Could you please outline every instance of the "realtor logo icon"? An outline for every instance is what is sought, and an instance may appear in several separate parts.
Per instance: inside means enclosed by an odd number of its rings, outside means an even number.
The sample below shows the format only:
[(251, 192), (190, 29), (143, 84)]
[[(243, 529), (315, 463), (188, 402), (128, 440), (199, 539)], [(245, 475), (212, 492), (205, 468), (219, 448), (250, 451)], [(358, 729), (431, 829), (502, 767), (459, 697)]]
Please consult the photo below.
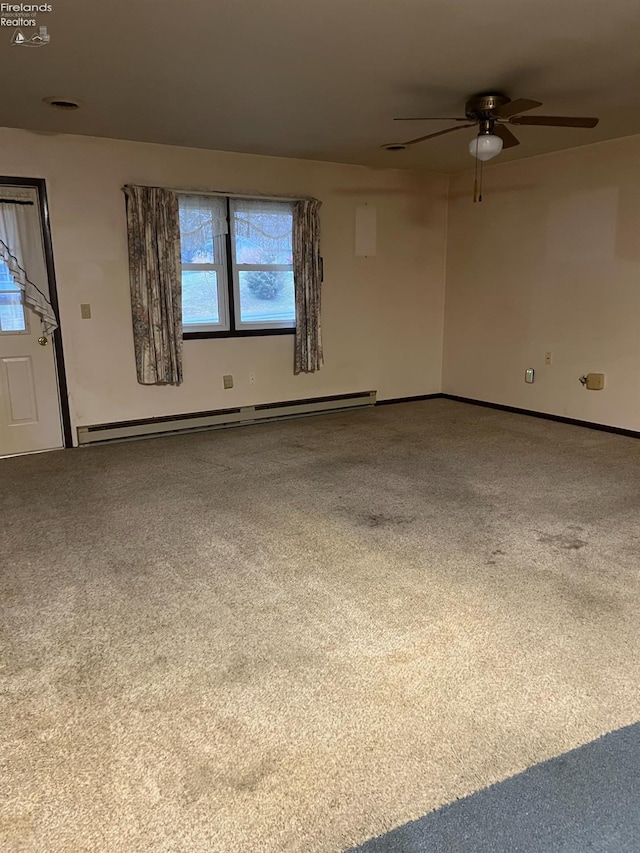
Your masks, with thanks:
[(12, 37), (11, 42), (12, 45), (25, 46), (41, 46), (50, 42), (50, 38), (46, 26), (40, 26), (37, 34), (26, 36), (21, 29), (16, 29)]

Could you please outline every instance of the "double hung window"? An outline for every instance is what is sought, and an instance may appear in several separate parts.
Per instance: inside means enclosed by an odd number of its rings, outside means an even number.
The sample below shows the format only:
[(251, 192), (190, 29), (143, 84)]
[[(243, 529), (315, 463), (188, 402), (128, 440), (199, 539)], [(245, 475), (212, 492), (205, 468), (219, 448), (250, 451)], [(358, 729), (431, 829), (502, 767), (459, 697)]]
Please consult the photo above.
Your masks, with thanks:
[(182, 306), (183, 332), (186, 337), (280, 334), (294, 331), (296, 322), (292, 246), (293, 218), (293, 202), (238, 198), (212, 195), (185, 195), (179, 195), (182, 278)]

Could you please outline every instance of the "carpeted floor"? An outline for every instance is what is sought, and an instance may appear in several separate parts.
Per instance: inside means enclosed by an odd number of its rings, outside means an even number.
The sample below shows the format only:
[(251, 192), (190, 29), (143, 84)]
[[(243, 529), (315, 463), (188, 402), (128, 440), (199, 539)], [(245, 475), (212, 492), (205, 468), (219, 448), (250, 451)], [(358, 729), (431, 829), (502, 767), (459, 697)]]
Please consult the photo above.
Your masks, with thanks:
[(0, 659), (0, 847), (8, 851), (219, 853), (339, 853), (640, 719), (640, 444), (637, 440), (441, 400), (434, 400), (301, 420), (0, 460), (2, 651)]

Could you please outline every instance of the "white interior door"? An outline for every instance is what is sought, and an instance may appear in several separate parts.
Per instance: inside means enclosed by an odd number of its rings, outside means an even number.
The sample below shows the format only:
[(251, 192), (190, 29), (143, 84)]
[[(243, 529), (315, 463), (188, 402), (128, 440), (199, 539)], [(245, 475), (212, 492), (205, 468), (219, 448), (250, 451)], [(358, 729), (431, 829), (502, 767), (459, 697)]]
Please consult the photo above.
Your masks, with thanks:
[[(6, 263), (0, 258), (0, 456), (60, 448), (64, 445), (54, 347), (49, 335), (43, 343), (40, 317), (25, 303), (22, 291), (15, 282)], [(30, 252), (28, 276), (47, 297), (49, 288), (42, 236)], [(5, 187), (0, 185), (0, 205), (14, 198), (33, 199), (33, 204), (25, 204), (21, 215), (37, 217), (38, 233), (42, 234), (36, 188)]]

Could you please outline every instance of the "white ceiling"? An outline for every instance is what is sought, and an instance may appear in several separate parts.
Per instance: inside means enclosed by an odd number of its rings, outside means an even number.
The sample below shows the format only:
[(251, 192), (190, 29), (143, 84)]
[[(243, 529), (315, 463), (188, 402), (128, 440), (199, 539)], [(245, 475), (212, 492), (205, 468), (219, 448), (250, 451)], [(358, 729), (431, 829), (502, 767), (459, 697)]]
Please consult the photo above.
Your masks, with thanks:
[[(0, 122), (7, 126), (167, 143), (177, 145), (382, 166), (416, 167), (451, 172), (470, 167), (467, 149), (470, 129), (393, 154), (379, 149), (382, 143), (415, 137), (450, 126), (439, 122), (393, 123), (393, 115), (462, 115), (465, 98), (478, 91), (501, 90), (512, 97), (532, 98), (544, 102), (538, 113), (600, 116), (600, 125), (594, 130), (523, 127), (514, 129), (523, 144), (501, 155), (503, 161), (640, 132), (640, 4), (633, 0), (342, 0), (52, 0), (53, 11), (37, 18), (48, 27), (51, 42), (41, 47), (10, 46), (11, 28), (0, 28), (0, 71), (3, 81)], [(82, 111), (62, 113), (41, 103), (45, 96), (63, 96), (83, 100)]]

